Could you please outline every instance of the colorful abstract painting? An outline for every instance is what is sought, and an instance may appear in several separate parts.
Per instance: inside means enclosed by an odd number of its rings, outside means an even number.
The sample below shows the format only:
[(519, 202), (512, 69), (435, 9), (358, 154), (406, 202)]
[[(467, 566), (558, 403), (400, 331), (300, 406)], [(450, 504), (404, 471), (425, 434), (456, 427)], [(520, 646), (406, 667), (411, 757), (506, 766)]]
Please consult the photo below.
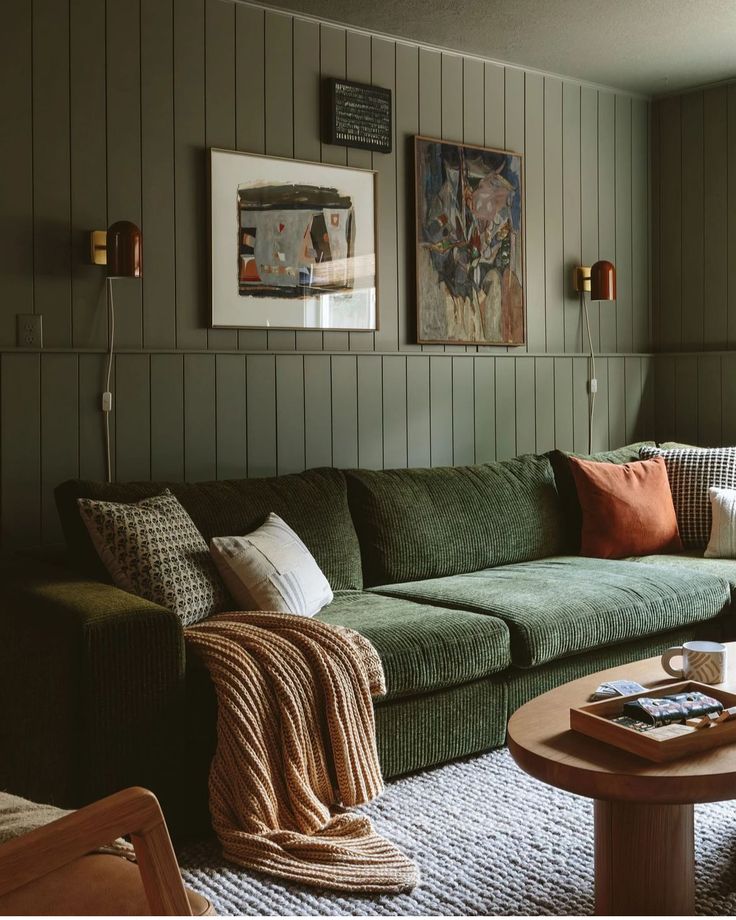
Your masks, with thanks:
[(212, 326), (320, 329), (372, 330), (377, 328), (375, 262), (375, 233), (374, 172), (224, 151), (211, 151), (212, 226)]
[(522, 157), (515, 153), (452, 143), (432, 138), (416, 137), (415, 142), (417, 248), (417, 338), (420, 343), (492, 344), (519, 345), (524, 343), (523, 237)]

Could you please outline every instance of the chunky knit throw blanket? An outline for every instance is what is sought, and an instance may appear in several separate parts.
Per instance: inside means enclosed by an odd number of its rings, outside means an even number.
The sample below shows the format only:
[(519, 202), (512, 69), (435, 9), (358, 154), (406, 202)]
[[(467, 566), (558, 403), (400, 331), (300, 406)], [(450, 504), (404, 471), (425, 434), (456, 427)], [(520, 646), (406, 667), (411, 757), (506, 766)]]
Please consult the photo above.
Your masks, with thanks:
[(383, 786), (376, 748), (372, 693), (385, 692), (382, 667), (376, 651), (364, 637), (343, 627), (334, 627), (310, 618), (281, 613), (245, 612), (216, 615), (185, 630), (187, 644), (198, 651), (212, 677), (218, 701), (217, 746), (209, 774), (210, 812), (225, 858), (238, 865), (305, 884), (342, 891), (375, 892), (409, 891), (417, 882), (417, 868), (399, 849), (376, 833), (367, 817), (346, 812), (343, 807), (365, 803), (381, 793)]

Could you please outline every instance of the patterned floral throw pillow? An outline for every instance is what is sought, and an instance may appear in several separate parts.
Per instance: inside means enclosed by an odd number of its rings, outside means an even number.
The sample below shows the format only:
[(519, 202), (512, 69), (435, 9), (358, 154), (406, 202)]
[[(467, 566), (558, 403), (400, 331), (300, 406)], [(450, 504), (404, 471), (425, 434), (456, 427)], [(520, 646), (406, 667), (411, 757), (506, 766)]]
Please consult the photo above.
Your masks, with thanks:
[(186, 627), (227, 608), (229, 597), (211, 559), (207, 545), (190, 517), (174, 495), (168, 489), (160, 495), (132, 504), (78, 499), (80, 513), (94, 545), (116, 586), (172, 610)]

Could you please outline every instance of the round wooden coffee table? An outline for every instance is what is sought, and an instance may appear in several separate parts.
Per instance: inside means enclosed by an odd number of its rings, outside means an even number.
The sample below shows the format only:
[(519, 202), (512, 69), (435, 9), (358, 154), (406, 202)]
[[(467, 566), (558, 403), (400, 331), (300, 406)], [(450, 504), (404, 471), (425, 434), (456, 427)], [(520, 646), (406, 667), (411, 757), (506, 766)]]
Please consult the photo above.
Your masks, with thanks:
[[(666, 676), (658, 657), (599, 672), (563, 685), (532, 700), (515, 712), (508, 724), (508, 746), (518, 766), (538, 780), (595, 800), (595, 913), (609, 915), (690, 915), (694, 913), (694, 804), (736, 798), (736, 743), (664, 764), (653, 763), (569, 729), (569, 709), (583, 704), (599, 684), (607, 680), (630, 678), (651, 689), (673, 682), (673, 678)], [(736, 643), (729, 643), (729, 677), (722, 687), (736, 687)]]

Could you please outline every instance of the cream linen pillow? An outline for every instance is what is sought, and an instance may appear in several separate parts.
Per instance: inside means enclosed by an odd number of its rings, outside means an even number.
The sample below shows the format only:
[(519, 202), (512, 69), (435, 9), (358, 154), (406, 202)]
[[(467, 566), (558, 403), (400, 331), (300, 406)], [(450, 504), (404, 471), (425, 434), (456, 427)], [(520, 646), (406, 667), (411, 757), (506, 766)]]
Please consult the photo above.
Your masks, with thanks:
[(327, 580), (308, 549), (293, 530), (276, 514), (270, 513), (264, 524), (246, 536), (216, 537), (210, 541), (210, 551), (220, 575), (240, 608), (246, 610), (264, 610), (291, 613), (311, 617), (333, 600), (333, 593)]
[(736, 558), (736, 490), (712, 487), (708, 489), (712, 513), (712, 522), (710, 539), (704, 554), (705, 557), (725, 558)]

